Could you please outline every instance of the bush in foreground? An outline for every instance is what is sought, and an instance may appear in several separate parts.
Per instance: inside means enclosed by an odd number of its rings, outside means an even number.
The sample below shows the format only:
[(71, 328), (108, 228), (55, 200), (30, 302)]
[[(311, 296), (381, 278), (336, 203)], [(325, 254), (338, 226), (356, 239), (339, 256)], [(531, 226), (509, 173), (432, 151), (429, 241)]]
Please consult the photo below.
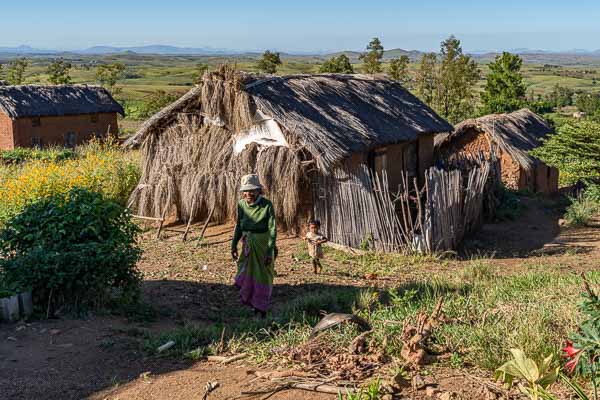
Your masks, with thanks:
[(117, 290), (119, 294), (131, 300), (137, 296), (140, 278), (136, 265), (141, 253), (136, 243), (138, 228), (131, 220), (127, 210), (115, 201), (107, 199), (101, 194), (75, 187), (65, 195), (54, 195), (29, 205), (18, 215), (10, 219), (0, 234), (0, 271), (8, 285), (32, 290), (37, 305), (50, 308), (66, 305), (76, 309), (101, 305), (113, 291)]

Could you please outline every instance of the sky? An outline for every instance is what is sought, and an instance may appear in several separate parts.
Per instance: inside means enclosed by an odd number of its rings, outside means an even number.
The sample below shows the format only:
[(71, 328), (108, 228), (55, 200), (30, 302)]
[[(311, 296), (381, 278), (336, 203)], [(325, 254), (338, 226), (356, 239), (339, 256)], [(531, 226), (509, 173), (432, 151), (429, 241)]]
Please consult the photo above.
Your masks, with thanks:
[(29, 45), (36, 48), (68, 50), (81, 49), (97, 45), (130, 46), (157, 44), (193, 47), (206, 47), (242, 50), (271, 50), (295, 52), (362, 50), (372, 37), (379, 36), (385, 48), (429, 51), (438, 50), (440, 41), (451, 34), (458, 36), (467, 51), (516, 49), (521, 48), (563, 51), (574, 49), (600, 50), (600, 0), (497, 0), (493, 1), (441, 0), (360, 0), (305, 0), (290, 2), (267, 0), (213, 0), (209, 2), (200, 0), (119, 0), (88, 1), (84, 0), (24, 0), (18, 1), (0, 0), (0, 12), (3, 17), (0, 26), (0, 46)]

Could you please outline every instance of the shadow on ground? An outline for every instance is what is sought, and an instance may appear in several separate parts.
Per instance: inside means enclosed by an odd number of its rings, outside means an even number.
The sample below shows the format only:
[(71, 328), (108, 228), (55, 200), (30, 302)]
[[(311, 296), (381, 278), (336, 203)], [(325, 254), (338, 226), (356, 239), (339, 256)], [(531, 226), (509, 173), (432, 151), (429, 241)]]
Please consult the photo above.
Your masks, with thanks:
[[(80, 399), (101, 391), (135, 380), (148, 371), (158, 375), (189, 368), (193, 362), (171, 357), (161, 357), (149, 354), (144, 348), (150, 335), (159, 335), (185, 325), (208, 326), (215, 324), (231, 326), (245, 326), (260, 328), (262, 324), (268, 324), (273, 321), (260, 322), (244, 307), (239, 304), (237, 291), (233, 286), (184, 281), (165, 280), (161, 281), (145, 281), (143, 289), (147, 300), (155, 307), (157, 313), (153, 321), (135, 322), (121, 317), (106, 315), (95, 315), (85, 319), (71, 319), (67, 318), (26, 323), (0, 325), (0, 397), (8, 399)], [(351, 312), (351, 306), (362, 288), (320, 284), (289, 285), (275, 285), (273, 301), (273, 311), (268, 319), (274, 319), (279, 323), (285, 323), (294, 315), (318, 315), (321, 310), (329, 312)], [(218, 337), (210, 337), (205, 340), (218, 340)], [(297, 307), (299, 312), (292, 312)]]
[(484, 224), (481, 229), (473, 234), (464, 242), (460, 252), (462, 258), (470, 258), (476, 256), (485, 256), (503, 259), (507, 258), (524, 257), (532, 255), (555, 255), (569, 253), (588, 253), (594, 249), (600, 239), (597, 233), (592, 232), (593, 228), (587, 229), (565, 230), (561, 231), (559, 224), (564, 210), (556, 206), (557, 201), (545, 198), (531, 197), (522, 197), (521, 200), (525, 208), (520, 216), (511, 221)]

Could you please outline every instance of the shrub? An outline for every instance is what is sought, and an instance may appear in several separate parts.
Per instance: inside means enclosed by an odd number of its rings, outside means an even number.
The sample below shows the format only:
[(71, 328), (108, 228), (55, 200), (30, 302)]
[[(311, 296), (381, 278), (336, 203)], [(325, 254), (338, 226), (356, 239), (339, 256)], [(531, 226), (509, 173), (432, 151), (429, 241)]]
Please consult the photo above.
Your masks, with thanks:
[(112, 289), (120, 289), (120, 293), (130, 299), (136, 298), (140, 276), (135, 266), (141, 253), (136, 243), (138, 228), (131, 220), (127, 210), (116, 202), (105, 198), (102, 194), (75, 187), (65, 195), (57, 194), (28, 205), (21, 213), (10, 219), (0, 234), (0, 268), (8, 284), (33, 290), (36, 303), (56, 307), (66, 304), (73, 307), (100, 305)]
[(570, 226), (583, 226), (588, 225), (591, 220), (599, 210), (599, 202), (585, 195), (577, 199), (572, 199), (572, 203), (567, 209), (564, 218)]

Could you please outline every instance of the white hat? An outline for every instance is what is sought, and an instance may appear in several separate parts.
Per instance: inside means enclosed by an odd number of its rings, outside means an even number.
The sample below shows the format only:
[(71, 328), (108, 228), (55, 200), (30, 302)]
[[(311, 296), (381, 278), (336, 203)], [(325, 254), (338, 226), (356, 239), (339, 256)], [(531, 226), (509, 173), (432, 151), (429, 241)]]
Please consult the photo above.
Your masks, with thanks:
[(262, 189), (262, 185), (260, 183), (258, 175), (254, 174), (248, 174), (250, 175), (246, 175), (241, 178), (241, 186), (239, 190), (242, 191), (249, 191)]

